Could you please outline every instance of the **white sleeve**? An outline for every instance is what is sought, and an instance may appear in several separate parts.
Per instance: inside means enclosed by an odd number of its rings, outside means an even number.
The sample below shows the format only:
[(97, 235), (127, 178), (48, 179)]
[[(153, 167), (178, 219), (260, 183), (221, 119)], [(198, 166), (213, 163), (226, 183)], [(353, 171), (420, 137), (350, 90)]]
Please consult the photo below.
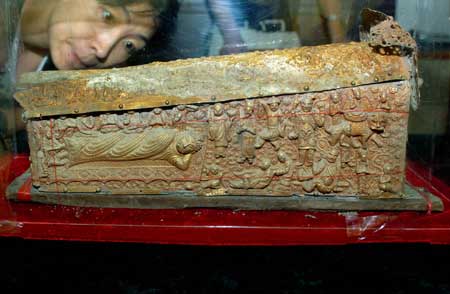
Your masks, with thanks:
[(38, 66), (36, 70), (37, 71), (39, 72), (42, 71), (45, 65), (48, 60), (48, 56), (45, 56), (42, 60)]

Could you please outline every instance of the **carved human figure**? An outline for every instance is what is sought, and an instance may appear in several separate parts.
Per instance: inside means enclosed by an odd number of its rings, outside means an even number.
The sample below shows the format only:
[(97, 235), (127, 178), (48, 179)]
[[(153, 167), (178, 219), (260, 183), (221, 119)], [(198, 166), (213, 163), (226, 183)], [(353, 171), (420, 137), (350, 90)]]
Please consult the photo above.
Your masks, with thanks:
[(132, 112), (129, 112), (122, 114), (118, 122), (120, 128), (124, 130), (124, 132), (129, 133), (142, 132), (145, 128), (145, 127), (141, 120), (141, 115), (140, 113)]
[(363, 142), (363, 146), (367, 146), (367, 142), (374, 142), (378, 147), (382, 147), (384, 142), (383, 138), (389, 137), (389, 134), (386, 129), (388, 124), (387, 118), (384, 113), (379, 113), (375, 112), (369, 114), (368, 122), (368, 126), (371, 132), (366, 130), (361, 136)]
[(78, 130), (77, 119), (68, 117), (70, 118), (64, 117), (66, 118), (62, 118), (55, 120), (54, 133), (54, 138), (58, 140), (62, 139), (66, 136), (70, 136), (74, 132)]
[(291, 159), (286, 153), (282, 151), (278, 151), (277, 155), (278, 163), (274, 166), (271, 168), (275, 176), (280, 176), (285, 175), (289, 173), (293, 164)]
[(313, 169), (313, 173), (315, 177), (316, 187), (319, 192), (326, 194), (336, 191), (339, 172), (339, 166), (337, 160), (339, 156), (339, 152), (337, 148), (332, 148), (323, 153), (319, 151), (315, 153), (314, 158)]
[(200, 106), (196, 105), (186, 105), (185, 108), (186, 122), (196, 122), (200, 119), (198, 118)]
[(90, 116), (82, 116), (78, 118), (77, 119), (77, 127), (78, 131), (84, 134), (88, 135), (95, 131), (96, 121), (95, 117), (88, 115)]
[(47, 159), (46, 164), (48, 167), (55, 166), (64, 166), (67, 162), (67, 156), (68, 154), (65, 148), (65, 136), (64, 138), (65, 128), (61, 119), (55, 120), (51, 119), (51, 120), (42, 121), (41, 126), (41, 132), (43, 136), (41, 134), (41, 149), (45, 155)]
[(204, 172), (206, 176), (206, 180), (202, 180), (202, 184), (201, 185), (203, 189), (219, 189), (223, 188), (223, 181), (222, 183), (223, 176), (223, 172), (221, 171), (221, 167), (215, 164), (211, 164), (211, 165), (205, 167), (205, 171)]
[(357, 149), (356, 158), (356, 173), (359, 174), (367, 174), (369, 173), (368, 162), (368, 149), (364, 148), (359, 148)]
[(64, 166), (69, 162), (69, 154), (65, 147), (65, 145), (61, 144), (54, 144), (43, 148), (45, 149), (44, 150), (48, 157), (49, 157), (48, 164), (49, 167)]
[(410, 100), (409, 98), (411, 95), (411, 89), (403, 84), (400, 85), (391, 87), (390, 86), (388, 93), (388, 100), (391, 101), (391, 105), (398, 111), (408, 112), (409, 110), (409, 104)]
[(154, 160), (164, 160), (168, 162), (172, 165), (182, 170), (188, 170), (192, 155), (199, 151), (202, 147), (202, 139), (198, 134), (192, 131), (180, 131), (176, 129), (162, 128), (153, 128), (147, 129), (142, 133), (128, 134), (123, 131), (107, 134), (100, 134), (96, 136), (75, 136), (68, 138), (67, 143), (70, 156), (70, 166), (88, 162), (105, 161), (126, 161), (147, 159)]
[(255, 143), (255, 148), (262, 148), (265, 142), (269, 142), (273, 146), (275, 150), (280, 150), (281, 144), (279, 140), (282, 136), (281, 127), (281, 119), (283, 115), (282, 111), (280, 107), (281, 102), (279, 98), (275, 97), (270, 99), (267, 103), (262, 102), (261, 104), (264, 109), (266, 116), (265, 123), (266, 121), (266, 126), (262, 130), (257, 133), (257, 137)]
[(371, 110), (370, 102), (367, 96), (362, 93), (360, 88), (351, 88), (352, 95), (346, 95), (346, 99), (343, 102), (343, 111), (345, 119), (352, 122), (361, 122), (367, 120), (367, 115)]
[(210, 110), (209, 119), (209, 127), (208, 136), (209, 140), (213, 141), (215, 147), (214, 154), (216, 158), (225, 157), (227, 149), (231, 140), (229, 130), (231, 122), (226, 118), (228, 118), (225, 112), (223, 104), (219, 103), (215, 103)]
[(390, 101), (389, 100), (385, 91), (381, 91), (378, 102), (377, 109), (380, 109), (386, 111), (390, 111), (391, 109)]
[(299, 125), (298, 128), (299, 135), (297, 148), (299, 153), (299, 159), (298, 163), (301, 165), (312, 166), (313, 160), (313, 156), (316, 148), (315, 143), (315, 134), (313, 126), (308, 123), (304, 122)]
[(41, 178), (43, 177), (47, 177), (49, 176), (48, 169), (48, 165), (47, 158), (45, 155), (43, 150), (39, 149), (36, 154), (37, 158), (37, 163), (33, 162), (35, 165), (38, 171), (37, 173)]
[(256, 122), (254, 116), (254, 104), (253, 100), (247, 100), (244, 107), (242, 109), (241, 118), (240, 116), (239, 125), (237, 131), (238, 136), (238, 140), (240, 147), (241, 152), (237, 162), (242, 164), (248, 161), (249, 164), (252, 164), (255, 158), (255, 154), (256, 148), (255, 149), (256, 133)]
[(342, 96), (343, 94), (337, 91), (339, 90), (333, 90), (335, 91), (332, 91), (329, 98), (330, 100), (329, 112), (330, 114), (334, 119), (334, 121), (335, 121), (339, 120), (342, 116), (342, 109), (343, 111), (341, 95)]
[(279, 163), (272, 167), (270, 159), (266, 158), (262, 158), (256, 168), (252, 168), (234, 172), (234, 176), (238, 179), (229, 180), (229, 186), (234, 189), (264, 189), (268, 187), (272, 181), (275, 176), (280, 176), (284, 175), (289, 172), (291, 168), (292, 162), (287, 155), (283, 152), (278, 152), (277, 157)]
[[(330, 95), (330, 104), (329, 109), (331, 118), (331, 122), (330, 126), (338, 125), (345, 119), (343, 111), (344, 107), (342, 102), (348, 100), (347, 96), (349, 91), (347, 90), (337, 90), (332, 92)], [(344, 134), (342, 134), (338, 139), (340, 146), (344, 147), (344, 151), (350, 147), (350, 138)], [(327, 128), (328, 132), (331, 133), (333, 132), (332, 127), (331, 129)]]
[(171, 125), (171, 120), (167, 113), (160, 108), (156, 108), (154, 109), (148, 113), (147, 121), (148, 125), (153, 127), (158, 126), (166, 126)]
[(327, 100), (323, 99), (317, 99), (314, 103), (313, 112), (312, 110), (313, 116), (313, 118), (316, 126), (320, 128), (324, 127), (326, 130), (328, 127), (331, 123), (331, 118), (329, 115), (329, 103)]
[(117, 114), (101, 114), (98, 121), (99, 125), (98, 129), (99, 129), (101, 133), (111, 133), (119, 131), (120, 129), (118, 122), (118, 119)]
[(313, 107), (313, 103), (316, 97), (307, 95), (297, 96), (293, 102), (293, 105), (288, 117), (285, 121), (288, 137), (290, 140), (298, 139), (299, 136), (298, 131), (298, 125), (303, 124), (308, 124), (314, 129), (316, 128), (316, 124), (314, 120), (312, 111)]
[(33, 160), (31, 164), (34, 168), (32, 168), (32, 173), (36, 168), (38, 177), (48, 177), (48, 161), (47, 163), (48, 158), (44, 152), (44, 145), (47, 140), (45, 135), (42, 134), (41, 123), (35, 121), (28, 125), (28, 131), (33, 134), (30, 138), (30, 145), (35, 146), (36, 150), (36, 160)]
[(186, 106), (184, 105), (178, 105), (171, 110), (171, 115), (173, 124), (182, 124), (185, 119)]
[(229, 122), (229, 127), (228, 131), (229, 137), (229, 141), (233, 144), (238, 144), (239, 136), (236, 135), (239, 128), (242, 103), (241, 101), (232, 101), (226, 104), (225, 107), (225, 111), (227, 115)]
[(381, 135), (385, 132), (386, 122), (384, 114), (375, 112), (376, 113), (365, 114), (368, 115), (368, 119), (361, 122), (353, 122), (345, 120), (339, 124), (328, 127), (327, 131), (330, 135), (330, 144), (335, 146), (342, 136), (347, 136), (351, 138), (351, 143), (354, 148), (358, 148), (360, 147), (367, 148), (367, 143), (372, 140), (378, 145), (381, 146), (382, 143), (379, 139), (377, 135)]
[(390, 163), (386, 163), (383, 168), (383, 175), (380, 176), (379, 183), (379, 188), (382, 192), (389, 193), (397, 193), (401, 191), (402, 190), (401, 183), (400, 181), (396, 181), (394, 176), (393, 175), (394, 170), (393, 169), (392, 165)]
[(314, 191), (316, 187), (316, 183), (314, 174), (313, 173), (312, 167), (303, 166), (299, 166), (297, 170), (297, 180), (298, 182), (306, 193), (310, 193)]

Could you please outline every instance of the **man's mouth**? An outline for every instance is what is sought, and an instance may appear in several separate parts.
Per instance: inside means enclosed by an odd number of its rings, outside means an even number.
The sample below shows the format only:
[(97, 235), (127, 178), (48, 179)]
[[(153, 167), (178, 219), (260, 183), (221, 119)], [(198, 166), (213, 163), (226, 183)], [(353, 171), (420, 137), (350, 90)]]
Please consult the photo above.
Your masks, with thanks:
[(70, 61), (75, 68), (84, 67), (84, 65), (83, 63), (76, 53), (73, 49), (70, 49), (70, 53), (69, 57)]
[(76, 52), (76, 51), (72, 49), (71, 52), (71, 60), (74, 65), (78, 67), (86, 68), (93, 67), (97, 65), (97, 62), (94, 60), (89, 59), (80, 57)]

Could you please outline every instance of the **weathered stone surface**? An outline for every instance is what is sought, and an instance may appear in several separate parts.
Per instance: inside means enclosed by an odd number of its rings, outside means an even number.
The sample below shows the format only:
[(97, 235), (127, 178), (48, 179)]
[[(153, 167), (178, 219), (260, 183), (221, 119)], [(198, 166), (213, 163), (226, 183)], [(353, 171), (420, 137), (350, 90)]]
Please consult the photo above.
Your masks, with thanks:
[(235, 55), (183, 60), (118, 69), (39, 73), (31, 73), (24, 76), (15, 97), (26, 111), (26, 117), (30, 118), (59, 115), (91, 113), (105, 111), (133, 110), (176, 105), (225, 101), (268, 96), (294, 94), (335, 89), (388, 81), (409, 79), (409, 66), (405, 57), (394, 55), (381, 55), (367, 43), (348, 43), (272, 51), (247, 53)]

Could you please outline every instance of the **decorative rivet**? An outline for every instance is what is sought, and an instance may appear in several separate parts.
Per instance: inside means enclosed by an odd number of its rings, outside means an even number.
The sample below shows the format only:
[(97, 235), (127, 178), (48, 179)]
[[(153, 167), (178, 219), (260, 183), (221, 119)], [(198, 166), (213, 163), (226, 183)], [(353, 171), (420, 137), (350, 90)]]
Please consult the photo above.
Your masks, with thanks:
[(169, 99), (168, 101), (167, 99), (165, 102), (166, 105), (169, 105), (170, 103)]
[(211, 99), (211, 101), (214, 101), (212, 102), (216, 101), (217, 97), (216, 99), (216, 96), (212, 96)]
[(376, 81), (374, 82), (379, 82), (379, 78), (377, 77), (376, 76), (374, 80)]
[(123, 109), (124, 105), (123, 104), (119, 104), (118, 107), (121, 109)]
[(352, 86), (356, 86), (356, 82), (354, 81), (352, 81), (351, 84)]
[(76, 109), (75, 108), (74, 113), (79, 113), (79, 111), (80, 110)]
[(63, 190), (64, 193), (67, 193), (68, 191), (67, 187), (64, 187)]
[(304, 91), (309, 91), (310, 87), (308, 86), (304, 86)]
[(99, 187), (97, 187), (96, 190), (96, 192), (101, 192), (101, 188)]

